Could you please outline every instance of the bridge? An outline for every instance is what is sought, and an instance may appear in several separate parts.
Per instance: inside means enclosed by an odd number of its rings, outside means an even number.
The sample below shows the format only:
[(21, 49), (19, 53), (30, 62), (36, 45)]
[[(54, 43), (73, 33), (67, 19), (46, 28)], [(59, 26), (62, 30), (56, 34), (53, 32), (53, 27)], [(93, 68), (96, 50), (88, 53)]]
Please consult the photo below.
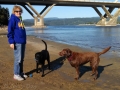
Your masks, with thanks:
[[(23, 6), (29, 13), (34, 19), (34, 26), (39, 27), (45, 27), (44, 22), (44, 18), (47, 13), (55, 6), (70, 6), (85, 7), (92, 7), (100, 17), (100, 19), (96, 25), (97, 26), (116, 26), (117, 24), (117, 20), (120, 14), (120, 2), (117, 0), (0, 0), (0, 4), (17, 5), (15, 4)], [(33, 6), (31, 5), (44, 5), (45, 7), (41, 12), (37, 12)], [(102, 15), (98, 8), (99, 7), (101, 7), (104, 11), (105, 13), (106, 14)], [(113, 14), (115, 15), (111, 15), (112, 11), (116, 8), (119, 9)], [(35, 13), (34, 15), (32, 12), (32, 11)]]

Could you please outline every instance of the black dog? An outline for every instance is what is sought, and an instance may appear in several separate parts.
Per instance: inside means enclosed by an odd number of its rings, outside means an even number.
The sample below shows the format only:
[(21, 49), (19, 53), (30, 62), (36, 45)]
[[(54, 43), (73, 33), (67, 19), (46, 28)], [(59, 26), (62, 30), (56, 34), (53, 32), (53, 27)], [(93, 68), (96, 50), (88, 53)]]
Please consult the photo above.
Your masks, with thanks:
[(48, 67), (50, 71), (50, 56), (48, 51), (47, 50), (47, 45), (45, 41), (43, 40), (42, 40), (45, 45), (45, 50), (40, 51), (42, 52), (38, 52), (35, 54), (36, 64), (36, 73), (38, 73), (38, 66), (41, 65), (42, 65), (42, 78), (44, 75), (44, 69), (45, 61), (46, 59), (48, 63)]

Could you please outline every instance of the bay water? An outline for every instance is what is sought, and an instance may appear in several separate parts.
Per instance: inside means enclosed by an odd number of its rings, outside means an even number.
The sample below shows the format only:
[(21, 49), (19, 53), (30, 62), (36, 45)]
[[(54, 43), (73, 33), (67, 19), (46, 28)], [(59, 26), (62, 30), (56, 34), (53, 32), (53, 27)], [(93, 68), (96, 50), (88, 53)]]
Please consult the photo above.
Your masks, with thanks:
[(82, 25), (78, 26), (48, 26), (45, 28), (38, 28), (26, 27), (27, 35), (32, 35), (38, 37), (36, 38), (41, 38), (45, 40), (48, 40), (61, 43), (72, 45), (88, 49), (93, 49), (93, 50), (98, 52), (98, 51), (102, 50), (107, 47), (111, 46), (112, 48), (109, 50), (112, 52), (117, 52), (119, 55), (120, 51), (120, 25), (116, 26), (110, 26), (102, 27), (104, 26), (87, 25)]

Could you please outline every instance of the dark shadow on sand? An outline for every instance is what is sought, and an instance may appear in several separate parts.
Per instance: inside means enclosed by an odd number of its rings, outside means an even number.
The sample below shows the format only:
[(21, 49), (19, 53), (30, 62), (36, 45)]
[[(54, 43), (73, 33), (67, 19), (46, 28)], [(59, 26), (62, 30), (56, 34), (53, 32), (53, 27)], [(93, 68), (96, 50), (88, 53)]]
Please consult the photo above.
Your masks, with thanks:
[[(81, 66), (80, 69), (80, 77), (82, 77), (86, 72), (91, 71), (92, 73), (92, 70), (90, 66)], [(107, 64), (109, 65), (102, 66), (98, 66), (98, 70), (97, 68), (98, 72), (98, 78), (99, 78), (101, 73), (103, 72), (106, 67), (113, 65), (114, 64)]]
[(59, 58), (51, 62), (51, 67), (52, 71), (56, 70), (60, 68), (62, 68), (60, 67), (64, 64), (65, 58), (66, 57), (59, 57)]
[[(52, 61), (51, 63), (50, 61), (50, 66), (51, 70), (50, 68), (49, 72), (45, 73), (44, 75), (46, 75), (52, 72), (53, 71), (58, 69), (61, 68), (62, 64), (63, 65), (65, 58), (64, 57), (61, 57), (57, 58), (57, 59)], [(31, 74), (36, 73), (36, 66), (35, 69), (32, 70), (26, 73), (25, 74), (29, 76)], [(48, 65), (45, 65), (44, 70), (48, 70)], [(38, 68), (40, 74), (40, 71), (42, 74), (41, 70), (41, 65), (39, 65), (40, 68)], [(36, 62), (35, 63), (36, 65)]]

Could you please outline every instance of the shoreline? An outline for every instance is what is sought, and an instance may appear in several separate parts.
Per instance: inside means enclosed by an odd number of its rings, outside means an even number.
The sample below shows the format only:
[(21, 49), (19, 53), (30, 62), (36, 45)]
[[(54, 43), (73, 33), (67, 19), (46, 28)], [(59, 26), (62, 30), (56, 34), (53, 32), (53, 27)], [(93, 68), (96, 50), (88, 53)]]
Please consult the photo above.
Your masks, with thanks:
[[(29, 77), (24, 81), (19, 82), (14, 80), (13, 79), (13, 61), (14, 63), (13, 51), (9, 46), (6, 35), (4, 35), (0, 34), (0, 59), (0, 66), (1, 70), (0, 75), (0, 89), (3, 90), (10, 90), (8, 89), (15, 90), (24, 90), (22, 89), (29, 90), (34, 90), (32, 89), (38, 90), (42, 89), (43, 90), (79, 90), (77, 89), (86, 90), (111, 90), (119, 90), (120, 88), (119, 84), (120, 82), (120, 74), (119, 69), (120, 71), (120, 64), (119, 66), (120, 61), (118, 57), (114, 56), (109, 57), (108, 58), (107, 53), (102, 56), (100, 56), (100, 63), (98, 68), (99, 76), (97, 80), (95, 81), (93, 81), (93, 77), (90, 76), (91, 70), (89, 66), (89, 63), (83, 66), (82, 65), (80, 70), (82, 76), (77, 81), (73, 79), (76, 74), (76, 72), (74, 68), (70, 66), (68, 60), (62, 61), (58, 53), (64, 48), (69, 48), (74, 51), (81, 52), (86, 52), (90, 51), (90, 50), (82, 48), (75, 46), (64, 44), (53, 42), (54, 41), (45, 40), (47, 44), (49, 53), (50, 53), (50, 60), (52, 71), (50, 71), (47, 69), (45, 69), (45, 77), (41, 77), (41, 73), (36, 73), (35, 71), (36, 65), (34, 55), (35, 53), (44, 49), (45, 48), (44, 44), (41, 40), (40, 38), (36, 38), (35, 36), (27, 36), (26, 52), (25, 57), (24, 66), (24, 70), (27, 75), (33, 74), (33, 77)], [(2, 32), (0, 31), (0, 33), (4, 33)], [(46, 64), (47, 66), (47, 61)]]
[[(34, 38), (42, 40), (42, 39), (48, 42), (54, 42), (54, 43), (58, 43), (58, 46), (59, 44), (66, 45), (67, 48), (69, 46), (70, 48), (73, 47), (74, 49), (72, 49), (79, 52), (80, 51), (80, 52), (101, 52), (104, 49), (108, 47), (105, 47), (101, 49), (95, 48), (95, 47), (90, 47), (90, 46), (83, 47), (83, 46), (80, 47), (80, 46), (73, 45), (68, 43), (64, 43), (64, 42), (57, 42), (57, 41), (53, 41), (53, 40), (47, 40), (47, 39), (40, 38), (32, 35), (27, 35)], [(118, 57), (119, 58), (120, 57), (120, 52), (117, 51), (109, 50), (107, 53), (105, 53), (105, 55), (103, 55), (104, 57)], [(63, 48), (61, 49), (62, 50)], [(109, 47), (109, 46), (108, 46)], [(112, 47), (111, 48), (112, 48)], [(76, 48), (76, 49), (75, 48)]]
[[(70, 41), (73, 39), (70, 37), (69, 39), (69, 36), (68, 34), (65, 35), (68, 35), (68, 36), (66, 36), (63, 34), (63, 38), (62, 36), (62, 30), (59, 37), (59, 34), (57, 37), (58, 32), (57, 34), (53, 32), (55, 32), (57, 31), (51, 32), (46, 30), (43, 30), (39, 29), (41, 30), (38, 29), (34, 31), (36, 32), (30, 31), (30, 34), (29, 31), (29, 30), (33, 30), (32, 29), (28, 29), (28, 36), (29, 35), (32, 33), (34, 33), (35, 36), (38, 36), (37, 38), (44, 38), (42, 39), (53, 41), (59, 43), (63, 43), (68, 45), (77, 46), (81, 48), (88, 49), (88, 50), (97, 52), (101, 51), (105, 48), (109, 47), (111, 45), (112, 47), (107, 54), (110, 53), (109, 55), (111, 56), (112, 55), (116, 55), (116, 57), (120, 57), (119, 42), (115, 41), (116, 42), (113, 42), (114, 40), (112, 41), (112, 43), (110, 39), (106, 39), (108, 40), (108, 42), (104, 42), (104, 39), (102, 40), (98, 38), (97, 39), (91, 35), (90, 36), (91, 39), (88, 38), (84, 35), (83, 35), (83, 39), (82, 41), (82, 37), (79, 38), (81, 39), (77, 39), (76, 36), (73, 40), (74, 41)], [(39, 36), (41, 33), (44, 33), (44, 35)], [(118, 43), (114, 45), (113, 43), (114, 43)], [(95, 39), (92, 40), (92, 38), (93, 38)], [(116, 40), (114, 37), (112, 38), (115, 39)], [(115, 36), (117, 35), (112, 35)], [(110, 38), (113, 36), (109, 37)], [(50, 34), (48, 34), (49, 32)], [(52, 34), (50, 33), (54, 33)], [(74, 34), (73, 36), (75, 36)], [(81, 36), (82, 36), (81, 34), (80, 37)], [(78, 35), (77, 37), (79, 37)], [(61, 40), (60, 38), (61, 36)], [(86, 40), (88, 41), (85, 41)], [(101, 44), (102, 43), (104, 44)], [(64, 38), (65, 37), (65, 39)]]

